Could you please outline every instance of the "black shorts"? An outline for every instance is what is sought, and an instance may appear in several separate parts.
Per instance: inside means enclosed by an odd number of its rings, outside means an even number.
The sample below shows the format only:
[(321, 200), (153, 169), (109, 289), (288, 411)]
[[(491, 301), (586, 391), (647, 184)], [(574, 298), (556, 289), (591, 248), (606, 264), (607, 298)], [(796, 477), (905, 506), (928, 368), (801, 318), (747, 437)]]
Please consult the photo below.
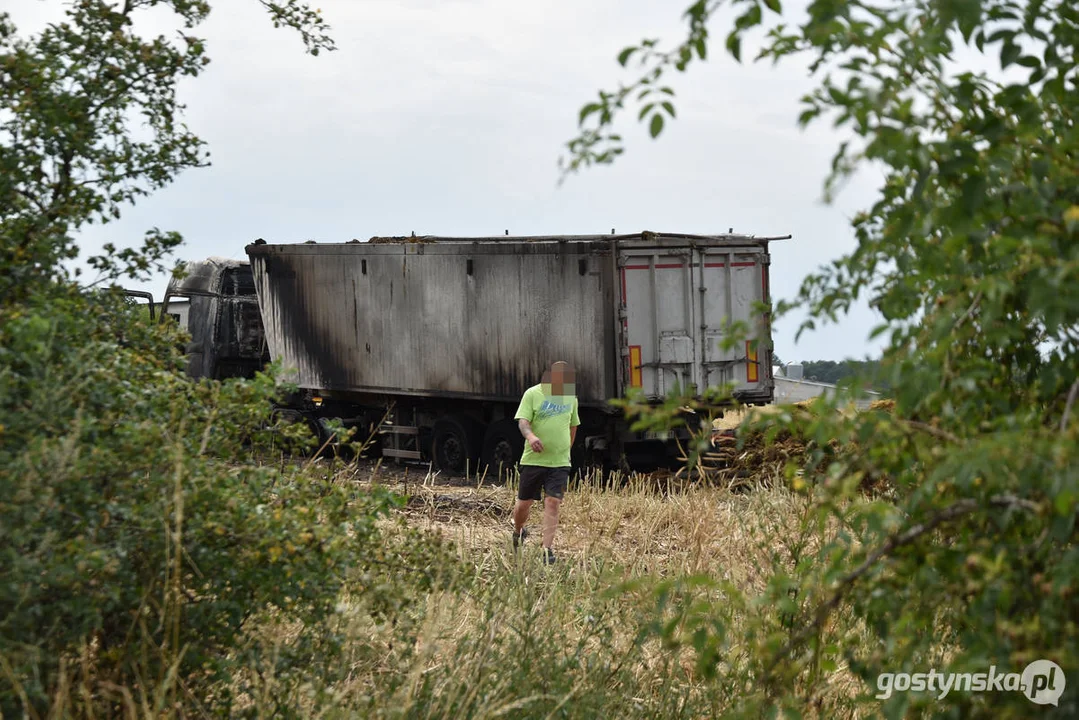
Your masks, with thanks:
[(541, 489), (547, 496), (562, 499), (565, 493), (571, 467), (550, 467), (523, 465), (520, 468), (520, 481), (518, 499), (523, 500), (541, 500)]

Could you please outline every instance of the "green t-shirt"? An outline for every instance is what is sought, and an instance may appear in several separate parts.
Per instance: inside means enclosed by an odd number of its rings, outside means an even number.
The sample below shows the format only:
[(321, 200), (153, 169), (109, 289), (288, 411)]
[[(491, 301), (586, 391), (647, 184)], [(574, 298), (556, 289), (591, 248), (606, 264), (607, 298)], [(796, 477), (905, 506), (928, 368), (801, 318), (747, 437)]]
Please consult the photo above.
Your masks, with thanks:
[(515, 416), (516, 420), (525, 419), (531, 423), (532, 430), (539, 438), (543, 445), (543, 452), (535, 453), (526, 441), (520, 465), (550, 467), (570, 467), (570, 428), (580, 425), (578, 413), (578, 402), (575, 395), (554, 396), (550, 395), (550, 385), (539, 384), (529, 388), (524, 394)]

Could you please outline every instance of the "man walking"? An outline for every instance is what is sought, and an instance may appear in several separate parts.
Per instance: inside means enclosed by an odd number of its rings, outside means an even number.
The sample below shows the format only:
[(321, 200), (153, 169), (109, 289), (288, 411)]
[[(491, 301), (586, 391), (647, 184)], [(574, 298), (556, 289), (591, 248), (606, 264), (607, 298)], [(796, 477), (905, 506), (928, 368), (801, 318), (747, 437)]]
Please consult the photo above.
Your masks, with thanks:
[(517, 502), (514, 511), (514, 548), (518, 547), (521, 541), (528, 535), (525, 526), (533, 502), (541, 499), (541, 491), (545, 495), (542, 534), (545, 564), (556, 562), (552, 547), (558, 522), (559, 508), (566, 489), (571, 468), (570, 451), (579, 424), (578, 405), (575, 389), (575, 375), (571, 366), (562, 360), (554, 363), (540, 384), (530, 387), (524, 394), (516, 414), (520, 430), (526, 441), (520, 464), (520, 483)]

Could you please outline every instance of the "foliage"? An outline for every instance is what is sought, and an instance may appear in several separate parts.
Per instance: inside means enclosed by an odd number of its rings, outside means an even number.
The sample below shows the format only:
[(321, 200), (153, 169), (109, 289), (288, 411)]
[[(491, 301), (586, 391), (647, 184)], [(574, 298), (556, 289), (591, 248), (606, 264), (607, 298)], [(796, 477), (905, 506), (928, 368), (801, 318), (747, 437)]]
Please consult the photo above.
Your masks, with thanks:
[[(412, 562), (432, 562), (426, 540), (408, 548), (389, 545), (375, 523), (401, 502), (382, 489), (363, 493), (287, 466), (284, 470), (242, 461), (270, 439), (264, 422), (277, 389), (270, 374), (249, 382), (188, 382), (180, 372), (175, 337), (163, 326), (147, 324), (110, 294), (92, 298), (73, 293), (5, 312), (0, 326), (0, 565), (4, 570), (0, 591), (0, 655), (4, 659), (5, 681), (0, 684), (0, 705), (8, 715), (21, 701), (39, 709), (69, 671), (100, 692), (103, 686), (162, 688), (158, 702), (187, 701), (258, 656), (259, 644), (241, 653), (238, 640), (259, 618), (278, 617), (303, 626), (290, 651), (277, 653), (275, 674), (329, 668), (339, 652), (330, 623), (342, 591), (369, 597), (377, 613), (395, 612), (410, 596), (407, 587), (429, 587), (439, 579), (399, 573)], [(205, 704), (227, 708), (233, 699), (219, 685)]]
[(886, 391), (890, 388), (882, 370), (880, 360), (848, 360), (839, 361), (821, 360), (803, 362), (803, 376), (807, 379), (833, 384), (837, 384), (849, 378), (860, 378), (873, 388)]
[[(118, 219), (122, 207), (170, 183), (180, 172), (209, 164), (205, 144), (185, 126), (176, 92), (179, 81), (200, 76), (209, 62), (204, 41), (192, 33), (211, 11), (204, 0), (126, 0), (122, 3), (99, 0), (78, 0), (70, 5), (65, 22), (53, 24), (32, 38), (20, 37), (8, 13), (0, 12), (0, 300), (7, 303), (23, 297), (41, 283), (65, 275), (62, 262), (77, 257), (76, 232), (85, 225)], [(153, 229), (138, 249), (111, 246), (88, 260), (104, 281), (122, 277), (144, 277), (159, 267), (180, 241), (178, 234)], [(261, 1), (276, 24), (297, 28), (311, 53), (334, 48), (320, 14), (297, 0)], [(162, 35), (150, 39), (137, 33), (139, 11), (161, 4), (171, 8), (181, 29), (175, 39)]]
[[(0, 683), (0, 711), (8, 713), (143, 714), (290, 714), (322, 703), (359, 663), (345, 617), (358, 607), (367, 621), (398, 633), (384, 656), (410, 673), (377, 674), (365, 709), (419, 715), (492, 710), (550, 714), (675, 714), (741, 716), (832, 709), (820, 704), (834, 672), (854, 673), (863, 683), (856, 709), (897, 717), (910, 714), (1027, 716), (1032, 706), (1018, 693), (895, 693), (881, 703), (874, 697), (880, 672), (1019, 670), (1030, 660), (1048, 657), (1069, 673), (1059, 715), (1077, 714), (1077, 553), (1079, 343), (1079, 199), (1076, 194), (1075, 64), (1079, 11), (1063, 0), (918, 0), (877, 4), (812, 0), (805, 19), (791, 25), (777, 0), (743, 0), (724, 47), (737, 61), (762, 28), (761, 59), (807, 58), (821, 86), (804, 99), (803, 124), (830, 115), (853, 135), (835, 156), (827, 195), (867, 162), (886, 171), (879, 201), (854, 220), (858, 249), (806, 279), (799, 296), (813, 323), (834, 320), (865, 294), (882, 314), (889, 345), (881, 366), (897, 397), (894, 412), (840, 413), (826, 401), (810, 412), (763, 417), (743, 433), (792, 431), (808, 441), (805, 463), (785, 469), (790, 492), (805, 500), (796, 528), (776, 527), (768, 560), (744, 586), (701, 577), (575, 587), (570, 573), (544, 581), (500, 571), (448, 596), (450, 613), (479, 608), (484, 632), (455, 637), (442, 654), (454, 673), (427, 667), (417, 599), (454, 579), (454, 562), (442, 545), (385, 521), (396, 500), (377, 488), (366, 494), (307, 467), (251, 463), (252, 452), (265, 452), (267, 403), (277, 391), (271, 374), (250, 382), (192, 383), (181, 376), (174, 335), (134, 320), (114, 295), (82, 293), (64, 281), (79, 227), (115, 218), (121, 207), (207, 161), (205, 147), (183, 125), (174, 87), (206, 66), (204, 43), (190, 34), (210, 9), (205, 1), (77, 0), (63, 22), (28, 40), (0, 13)], [(612, 122), (632, 102), (654, 138), (676, 115), (665, 74), (705, 59), (723, 1), (699, 0), (687, 10), (688, 39), (666, 52), (650, 39), (618, 56), (643, 68), (639, 79), (584, 106), (565, 171), (614, 160), (624, 149)], [(163, 263), (179, 236), (153, 230), (140, 250), (111, 247), (91, 262), (106, 281), (144, 273)], [(262, 2), (276, 23), (298, 26), (310, 50), (333, 49), (320, 14), (299, 2)], [(699, 421), (729, 388), (685, 410), (689, 398), (638, 409), (643, 427)], [(177, 41), (136, 35), (135, 11), (154, 4), (171, 7), (184, 30)], [(967, 71), (958, 62), (961, 51), (1021, 75)], [(635, 616), (606, 601), (643, 595)], [(866, 476), (882, 479), (876, 495), (862, 492)], [(629, 627), (634, 641), (620, 642), (616, 630)]]
[[(1019, 671), (1037, 657), (1054, 660), (1069, 674), (1060, 714), (1076, 713), (1078, 585), (1076, 514), (1079, 503), (1079, 425), (1075, 410), (1079, 371), (1079, 202), (1075, 181), (1079, 138), (1074, 120), (1079, 13), (1073, 3), (1038, 0), (924, 0), (878, 3), (814, 0), (796, 23), (776, 0), (700, 1), (688, 8), (688, 39), (663, 53), (652, 39), (623, 51), (618, 61), (640, 63), (640, 77), (581, 109), (581, 134), (570, 143), (565, 172), (616, 159), (622, 139), (610, 131), (620, 112), (637, 102), (656, 136), (655, 113), (675, 114), (651, 103), (667, 74), (703, 60), (722, 8), (738, 10), (724, 46), (737, 62), (752, 43), (760, 43), (757, 58), (783, 62), (804, 58), (820, 85), (803, 99), (802, 125), (828, 117), (850, 134), (836, 152), (824, 191), (828, 198), (862, 166), (882, 169), (885, 178), (878, 200), (853, 220), (857, 249), (807, 277), (794, 304), (780, 303), (780, 314), (799, 304), (810, 312), (800, 332), (838, 318), (866, 295), (885, 321), (873, 332), (889, 340), (881, 365), (897, 401), (893, 412), (772, 419), (770, 429), (793, 423), (822, 448), (828, 440), (857, 444), (861, 452), (812, 464), (797, 478), (816, 505), (807, 523), (839, 523), (842, 530), (792, 570), (774, 567), (766, 600), (795, 594), (798, 633), (763, 632), (752, 673), (760, 682), (749, 704), (811, 705), (826, 670), (844, 662), (872, 689), (883, 671), (987, 671), (990, 665)], [(881, 704), (870, 694), (862, 700), (889, 716), (970, 714), (1026, 716), (1033, 706), (1019, 693), (952, 693), (941, 699), (902, 691)], [(838, 610), (853, 612), (877, 637), (869, 646), (830, 628)], [(859, 478), (869, 470), (887, 478), (893, 493), (887, 500), (862, 496)]]
[[(76, 286), (64, 263), (76, 257), (79, 228), (119, 217), (122, 208), (208, 160), (203, 142), (185, 127), (175, 89), (182, 78), (198, 77), (208, 62), (203, 41), (192, 33), (211, 8), (200, 0), (75, 0), (65, 18), (33, 37), (20, 37), (7, 13), (0, 13), (0, 714), (7, 715), (183, 714), (190, 712), (293, 714), (299, 688), (340, 673), (340, 597), (361, 598), (375, 618), (398, 614), (419, 594), (444, 583), (438, 571), (408, 572), (415, 564), (452, 571), (454, 563), (441, 544), (385, 520), (401, 501), (379, 487), (366, 491), (321, 477), (316, 465), (260, 464), (278, 435), (267, 427), (272, 401), (282, 393), (270, 371), (252, 381), (192, 382), (185, 377), (178, 348), (185, 339), (125, 304), (118, 292)], [(160, 267), (181, 239), (178, 234), (154, 229), (139, 249), (110, 244), (87, 262), (101, 274), (96, 284), (141, 277)], [(276, 25), (296, 28), (312, 54), (334, 48), (321, 13), (296, 0), (261, 1)], [(182, 32), (148, 39), (138, 33), (140, 11), (155, 6), (171, 9)], [(267, 637), (270, 626), (288, 631)]]

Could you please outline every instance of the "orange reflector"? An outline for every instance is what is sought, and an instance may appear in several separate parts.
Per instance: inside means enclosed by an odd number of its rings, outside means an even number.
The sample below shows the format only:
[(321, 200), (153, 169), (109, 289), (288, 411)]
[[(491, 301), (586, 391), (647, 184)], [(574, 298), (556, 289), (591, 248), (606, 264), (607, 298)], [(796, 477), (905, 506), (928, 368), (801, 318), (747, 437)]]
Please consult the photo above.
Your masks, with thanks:
[(752, 341), (746, 341), (747, 371), (747, 382), (754, 383), (759, 381), (759, 365), (757, 359), (757, 353), (752, 347)]
[(634, 345), (629, 347), (630, 373), (630, 385), (633, 387), (642, 387), (641, 356), (641, 345)]

